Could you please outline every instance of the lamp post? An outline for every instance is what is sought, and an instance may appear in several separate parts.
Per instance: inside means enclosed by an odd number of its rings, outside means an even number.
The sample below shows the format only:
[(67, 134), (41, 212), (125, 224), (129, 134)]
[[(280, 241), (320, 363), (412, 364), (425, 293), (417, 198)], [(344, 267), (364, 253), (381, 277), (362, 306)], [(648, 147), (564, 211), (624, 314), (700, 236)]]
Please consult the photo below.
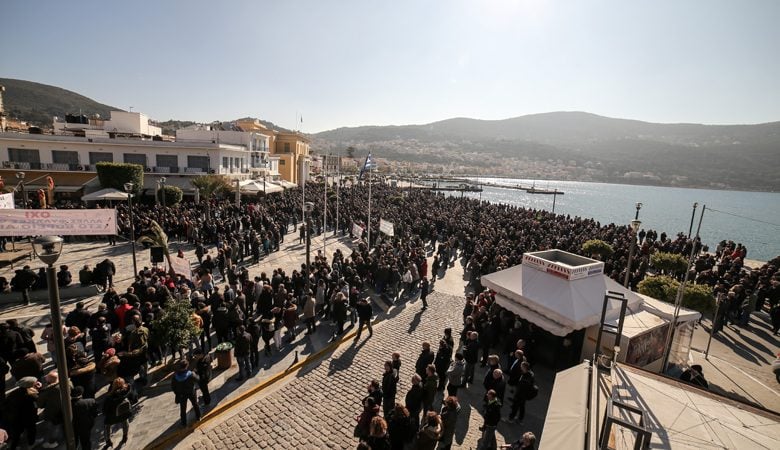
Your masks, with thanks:
[(159, 180), (159, 181), (161, 188), (161, 198), (162, 206), (166, 208), (165, 188), (166, 178), (162, 176)]
[[(631, 239), (632, 239), (630, 248), (628, 261), (626, 269), (626, 273), (624, 281), (624, 287), (629, 288), (629, 282), (633, 257), (637, 240), (637, 233), (641, 225), (641, 221), (636, 219), (631, 221)], [(638, 208), (637, 210), (637, 216), (638, 214)]]
[(66, 445), (69, 450), (75, 449), (75, 442), (72, 418), (72, 412), (70, 396), (69, 377), (66, 360), (62, 318), (60, 307), (59, 291), (56, 274), (53, 264), (57, 261), (62, 251), (63, 239), (57, 236), (40, 236), (33, 241), (33, 248), (39, 259), (47, 265), (47, 277), (49, 293), (51, 319), (55, 342), (57, 366), (59, 378), (59, 388), (62, 411), (63, 425), (65, 431)]
[(307, 296), (310, 289), (310, 262), (311, 240), (311, 228), (312, 230), (311, 216), (314, 206), (313, 202), (304, 202), (304, 211), (306, 231), (306, 290)]
[(692, 231), (692, 227), (694, 222), (695, 215), (698, 204), (697, 202), (694, 202), (693, 207), (693, 209), (690, 223), (688, 235), (687, 234), (688, 239), (690, 239)]
[(132, 192), (134, 187), (133, 183), (128, 182), (124, 184), (124, 188), (128, 196), (128, 202), (130, 222), (131, 240), (132, 248), (132, 252), (134, 272), (134, 276), (138, 275), (136, 255), (136, 251), (135, 234), (133, 213), (132, 202)]
[(15, 176), (16, 176), (17, 180), (19, 180), (19, 185), (21, 190), (22, 198), (22, 209), (25, 209), (27, 205), (27, 195), (26, 193), (24, 180), (26, 175), (25, 172), (19, 171), (21, 172), (16, 172)]

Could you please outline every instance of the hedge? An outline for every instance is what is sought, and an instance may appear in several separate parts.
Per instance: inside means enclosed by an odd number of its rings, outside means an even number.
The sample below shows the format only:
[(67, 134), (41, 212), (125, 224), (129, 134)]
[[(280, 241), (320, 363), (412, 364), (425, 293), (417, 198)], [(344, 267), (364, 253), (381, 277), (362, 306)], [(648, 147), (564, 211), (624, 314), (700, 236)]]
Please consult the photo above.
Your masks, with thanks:
[(142, 165), (126, 163), (98, 162), (96, 166), (99, 182), (102, 188), (113, 188), (123, 192), (125, 191), (124, 184), (130, 182), (134, 184), (134, 192), (140, 192), (143, 187), (144, 175), (144, 169)]
[(165, 206), (171, 206), (177, 204), (182, 201), (183, 195), (183, 190), (176, 186), (165, 185), (164, 188), (157, 191), (157, 200), (162, 203), (163, 198), (162, 193), (164, 190), (165, 194)]
[(660, 271), (662, 271), (666, 274), (677, 274), (684, 273), (688, 265), (688, 260), (683, 255), (663, 252), (656, 252), (651, 257), (651, 265)]
[(614, 251), (613, 247), (609, 244), (602, 240), (592, 239), (585, 242), (582, 246), (582, 251), (587, 254), (591, 255), (608, 256), (612, 255)]
[[(680, 283), (676, 280), (667, 276), (655, 276), (648, 277), (639, 283), (638, 289), (641, 294), (649, 296), (668, 303), (674, 303)], [(682, 306), (686, 308), (698, 311), (704, 313), (709, 313), (714, 311), (715, 301), (711, 288), (706, 285), (687, 283), (683, 295)]]

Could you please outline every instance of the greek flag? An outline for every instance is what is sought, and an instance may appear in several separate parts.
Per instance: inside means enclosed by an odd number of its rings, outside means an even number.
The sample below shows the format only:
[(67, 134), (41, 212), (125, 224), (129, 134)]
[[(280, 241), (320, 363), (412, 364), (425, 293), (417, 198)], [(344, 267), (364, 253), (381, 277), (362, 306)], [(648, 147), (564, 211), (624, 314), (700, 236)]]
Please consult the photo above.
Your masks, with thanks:
[(377, 163), (372, 159), (371, 154), (370, 152), (367, 156), (359, 175), (359, 180), (362, 180), (364, 172), (367, 170), (376, 169), (377, 165)]

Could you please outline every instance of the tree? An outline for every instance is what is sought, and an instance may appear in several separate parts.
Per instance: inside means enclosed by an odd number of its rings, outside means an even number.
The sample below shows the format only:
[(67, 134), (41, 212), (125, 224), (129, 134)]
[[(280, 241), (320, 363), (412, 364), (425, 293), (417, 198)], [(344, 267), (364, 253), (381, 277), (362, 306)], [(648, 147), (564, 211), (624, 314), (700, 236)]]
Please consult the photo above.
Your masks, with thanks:
[(688, 263), (687, 259), (683, 256), (678, 254), (662, 252), (656, 252), (651, 257), (651, 265), (664, 274), (669, 274), (676, 275), (682, 273), (687, 269)]
[(162, 203), (163, 196), (162, 192), (164, 191), (165, 193), (164, 197), (166, 206), (171, 206), (177, 204), (182, 200), (183, 196), (183, 192), (178, 186), (173, 186), (165, 185), (162, 190), (158, 190), (157, 195), (157, 200)]
[(129, 182), (134, 184), (134, 192), (138, 192), (143, 188), (144, 172), (144, 167), (138, 164), (103, 162), (97, 162), (96, 169), (100, 185), (104, 188), (113, 188), (118, 190), (124, 192), (124, 184)]
[(582, 251), (589, 255), (596, 255), (602, 258), (612, 255), (614, 251), (613, 247), (609, 244), (602, 240), (592, 239), (585, 242), (582, 246)]
[(137, 241), (140, 244), (148, 244), (154, 247), (161, 247), (166, 258), (171, 276), (175, 277), (175, 272), (171, 263), (171, 259), (168, 244), (168, 238), (166, 234), (156, 221), (152, 220), (149, 229), (144, 231)]
[(183, 349), (188, 347), (189, 343), (199, 335), (200, 331), (194, 323), (192, 319), (192, 314), (193, 310), (188, 300), (176, 300), (169, 302), (158, 318), (154, 319), (152, 323), (155, 333), (159, 333), (159, 341), (166, 343), (171, 347), (172, 352)]
[(347, 155), (349, 158), (354, 159), (355, 151), (356, 151), (355, 147), (351, 146), (348, 146), (346, 149)]
[[(675, 303), (680, 283), (672, 277), (666, 276), (652, 276), (645, 279), (639, 283), (638, 288), (640, 293), (668, 303)], [(715, 301), (712, 290), (709, 286), (687, 283), (683, 293), (682, 306), (694, 310), (704, 313), (708, 313), (714, 311)]]
[(223, 192), (230, 192), (234, 189), (230, 182), (225, 176), (209, 174), (192, 178), (191, 184), (197, 188), (200, 193), (202, 200), (209, 201), (213, 196)]

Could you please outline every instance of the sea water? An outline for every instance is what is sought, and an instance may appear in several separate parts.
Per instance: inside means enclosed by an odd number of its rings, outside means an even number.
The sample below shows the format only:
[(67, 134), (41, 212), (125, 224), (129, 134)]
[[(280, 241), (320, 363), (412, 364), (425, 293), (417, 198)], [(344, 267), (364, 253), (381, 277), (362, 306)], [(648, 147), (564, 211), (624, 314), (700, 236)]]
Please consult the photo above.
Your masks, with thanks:
[[(748, 250), (747, 259), (766, 261), (780, 255), (780, 193), (733, 191), (562, 181), (538, 181), (522, 179), (492, 178), (471, 178), (477, 182), (530, 186), (535, 183), (536, 188), (564, 191), (564, 195), (555, 196), (555, 213), (592, 218), (604, 225), (610, 223), (629, 224), (636, 214), (636, 203), (643, 203), (638, 215), (644, 229), (654, 229), (660, 233), (664, 231), (673, 238), (679, 231), (688, 234), (694, 202), (698, 203), (692, 229), (692, 235), (696, 234), (700, 215), (706, 204), (700, 232), (703, 243), (713, 250), (722, 239), (744, 244)], [(553, 195), (531, 194), (521, 190), (483, 186), (482, 200), (551, 211), (553, 207)], [(470, 198), (480, 198), (480, 193), (464, 193)], [(462, 193), (452, 193), (458, 196)]]

